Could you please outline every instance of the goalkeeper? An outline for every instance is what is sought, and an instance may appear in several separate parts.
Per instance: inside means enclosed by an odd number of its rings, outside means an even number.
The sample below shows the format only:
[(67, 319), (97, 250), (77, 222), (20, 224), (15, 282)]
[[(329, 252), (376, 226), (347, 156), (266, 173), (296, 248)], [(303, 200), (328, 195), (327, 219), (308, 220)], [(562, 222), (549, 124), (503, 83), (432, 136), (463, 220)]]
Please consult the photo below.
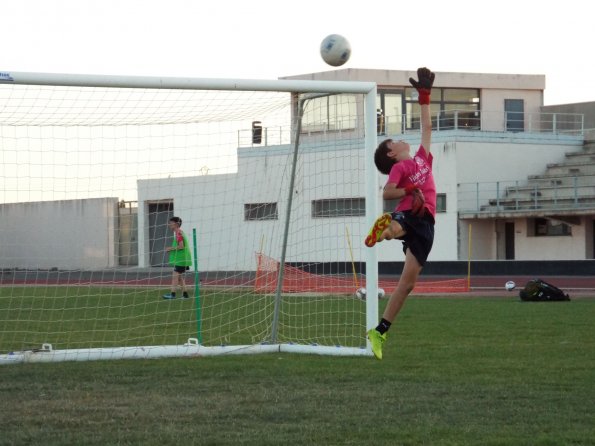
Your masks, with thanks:
[(171, 293), (163, 295), (163, 299), (175, 299), (177, 286), (180, 285), (182, 292), (182, 297), (186, 299), (189, 297), (184, 276), (186, 272), (192, 264), (190, 250), (186, 236), (181, 229), (182, 219), (175, 216), (169, 219), (168, 224), (169, 228), (173, 231), (174, 235), (171, 246), (167, 247), (166, 250), (169, 254), (169, 262), (174, 268), (172, 278)]
[(396, 209), (392, 214), (385, 213), (376, 220), (365, 241), (366, 246), (373, 247), (376, 243), (392, 239), (402, 240), (405, 263), (398, 285), (391, 295), (381, 320), (376, 328), (369, 330), (367, 334), (374, 354), (377, 359), (382, 359), (382, 347), (387, 337), (387, 332), (415, 285), (432, 247), (434, 236), (434, 220), (436, 204), (436, 188), (432, 172), (431, 135), (430, 94), (435, 75), (428, 68), (419, 68), (417, 72), (418, 80), (410, 78), (410, 82), (418, 92), (421, 109), (421, 144), (415, 155), (411, 156), (409, 144), (403, 141), (395, 141), (388, 139), (379, 144), (374, 157), (375, 165), (381, 173), (389, 176), (383, 191), (383, 199), (387, 200), (400, 199)]

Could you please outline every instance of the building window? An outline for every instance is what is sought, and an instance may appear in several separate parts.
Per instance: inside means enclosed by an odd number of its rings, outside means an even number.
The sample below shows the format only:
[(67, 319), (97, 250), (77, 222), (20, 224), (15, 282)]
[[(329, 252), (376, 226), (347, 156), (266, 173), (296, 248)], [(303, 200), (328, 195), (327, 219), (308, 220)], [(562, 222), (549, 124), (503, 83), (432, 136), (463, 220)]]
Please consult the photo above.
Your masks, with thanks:
[(476, 130), (480, 130), (480, 113), (477, 104), (463, 104), (445, 103), (440, 115), (439, 128), (442, 130), (455, 129)]
[(383, 211), (391, 213), (394, 212), (399, 203), (400, 199), (392, 199), (390, 200), (383, 200)]
[(447, 208), (447, 203), (446, 194), (444, 193), (438, 193), (436, 197), (436, 212), (442, 212), (440, 213), (446, 212)]
[(312, 200), (312, 217), (315, 218), (351, 217), (358, 216), (365, 216), (365, 198), (341, 198), (337, 199), (330, 199)]
[(278, 214), (277, 203), (253, 203), (249, 204), (244, 204), (244, 218), (246, 221), (263, 220), (278, 220)]
[[(476, 89), (432, 88), (431, 106), (432, 126), (434, 130), (462, 129), (477, 130), (481, 129), (480, 116), (480, 90)], [(406, 125), (406, 129), (419, 129), (421, 109), (418, 103), (418, 95), (416, 90), (412, 88), (405, 89)]]
[(548, 219), (542, 218), (535, 218), (534, 221), (534, 234), (536, 237), (543, 236), (571, 236), (572, 234), (571, 226), (565, 223)]
[(514, 132), (520, 132), (524, 131), (524, 100), (520, 99), (505, 99), (505, 108), (506, 130)]
[[(447, 208), (447, 201), (445, 193), (437, 194), (436, 205), (436, 213), (442, 213), (446, 212)], [(383, 212), (394, 212), (400, 200), (401, 199), (392, 199), (390, 200), (383, 200)]]
[(403, 133), (403, 92), (399, 90), (379, 90), (377, 94), (376, 104), (377, 110), (377, 131), (378, 135), (394, 135)]
[(312, 99), (306, 102), (302, 119), (302, 133), (333, 131), (347, 130), (356, 128), (357, 109), (356, 104), (356, 97), (353, 95), (333, 95), (324, 97)]

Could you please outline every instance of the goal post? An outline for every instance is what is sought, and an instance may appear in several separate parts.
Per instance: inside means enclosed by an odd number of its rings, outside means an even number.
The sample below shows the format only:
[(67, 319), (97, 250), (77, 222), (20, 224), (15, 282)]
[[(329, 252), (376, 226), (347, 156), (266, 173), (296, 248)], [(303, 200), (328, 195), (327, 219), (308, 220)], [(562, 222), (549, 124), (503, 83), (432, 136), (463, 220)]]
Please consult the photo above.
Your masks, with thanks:
[[(0, 201), (0, 242), (4, 247), (0, 281), (0, 363), (190, 356), (276, 352), (371, 356), (365, 332), (377, 324), (378, 299), (358, 300), (352, 277), (364, 275), (369, 297), (378, 294), (378, 262), (375, 249), (363, 249), (363, 237), (379, 212), (377, 175), (372, 156), (377, 143), (375, 82), (219, 79), (0, 72), (0, 139), (4, 160), (0, 176), (6, 187)], [(184, 276), (189, 298), (184, 297), (166, 250), (174, 238), (167, 221), (173, 214), (181, 217), (194, 264)], [(348, 225), (353, 236), (355, 255), (343, 234)], [(177, 299), (162, 299), (174, 281)], [(271, 260), (263, 270), (262, 255)], [(275, 282), (275, 291), (261, 284)]]

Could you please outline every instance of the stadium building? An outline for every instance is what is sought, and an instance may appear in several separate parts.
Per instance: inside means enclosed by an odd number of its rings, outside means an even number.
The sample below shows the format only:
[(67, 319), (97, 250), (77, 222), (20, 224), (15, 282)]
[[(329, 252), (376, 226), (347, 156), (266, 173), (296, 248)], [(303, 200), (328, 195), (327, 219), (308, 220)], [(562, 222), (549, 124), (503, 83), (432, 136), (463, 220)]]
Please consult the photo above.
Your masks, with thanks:
[[(228, 132), (230, 159), (226, 160), (228, 170), (210, 169), (199, 162), (193, 146), (197, 138), (190, 133), (179, 136), (175, 125), (162, 125), (175, 133), (167, 137), (158, 129), (134, 125), (77, 127), (77, 119), (119, 119), (118, 111), (75, 113), (72, 127), (52, 126), (57, 118), (47, 110), (35, 115), (22, 100), (14, 110), (22, 110), (21, 121), (40, 115), (49, 127), (15, 125), (5, 131), (3, 147), (7, 169), (12, 163), (19, 168), (7, 171), (5, 198), (15, 191), (25, 198), (0, 204), (0, 214), (5, 217), (0, 239), (3, 250), (2, 269), (53, 269), (149, 268), (167, 265), (165, 248), (172, 238), (166, 223), (171, 215), (183, 216), (185, 230), (197, 229), (200, 271), (255, 271), (255, 252), (280, 252), (272, 245), (288, 204), (287, 177), (297, 129), (289, 127), (297, 108), (290, 109), (284, 92), (287, 128), (283, 135), (266, 113), (248, 118), (244, 127)], [(595, 253), (595, 103), (543, 106), (545, 75), (534, 75), (438, 72), (432, 95), (434, 173), (438, 191), (436, 236), (426, 272), (438, 265), (466, 265), (467, 259), (490, 265), (488, 274), (506, 273), (493, 265), (518, 265), (523, 262), (575, 262), (558, 273), (572, 275), (577, 261), (591, 268)], [(290, 251), (286, 260), (295, 264), (344, 262), (359, 265), (366, 257), (363, 241), (367, 231), (362, 95), (330, 95), (310, 98), (302, 119), (289, 242), (300, 248)], [(414, 72), (360, 69), (341, 69), (283, 78), (297, 80), (363, 81), (377, 83), (376, 139), (405, 139), (415, 151), (419, 142), (419, 105), (408, 80)], [(179, 141), (185, 144), (184, 172), (171, 171), (166, 159), (153, 156)], [(404, 259), (398, 243), (378, 245), (380, 270), (400, 271), (391, 265)], [(125, 97), (119, 100), (150, 123), (155, 109)], [(187, 90), (173, 109), (191, 115), (197, 111)], [(127, 161), (159, 165), (159, 172), (149, 175), (133, 172)], [(395, 203), (381, 201), (381, 189), (387, 178), (378, 174), (378, 213), (395, 208)], [(71, 180), (62, 180), (58, 164), (67, 165)], [(118, 195), (119, 185), (129, 181), (129, 196)], [(49, 160), (47, 166), (37, 161), (40, 152)], [(46, 173), (54, 182), (49, 190), (44, 182)], [(446, 267), (431, 274), (452, 274)], [(64, 231), (65, 220), (72, 229)], [(29, 102), (37, 104), (37, 95)]]
[[(432, 95), (434, 173), (438, 192), (435, 244), (429, 260), (449, 262), (472, 260), (582, 260), (594, 258), (595, 200), (595, 143), (589, 141), (589, 128), (594, 128), (594, 104), (543, 107), (544, 75), (533, 75), (438, 72)], [(266, 122), (256, 122), (253, 129), (245, 129), (253, 138), (241, 138), (237, 153), (238, 170), (237, 177), (248, 173), (256, 178), (267, 177), (267, 186), (242, 191), (240, 202), (223, 203), (216, 190), (220, 181), (217, 175), (145, 180), (138, 181), (139, 266), (155, 264), (155, 245), (162, 236), (149, 216), (159, 209), (179, 212), (192, 210), (194, 223), (200, 228), (225, 220), (232, 228), (241, 228), (242, 236), (230, 239), (231, 244), (257, 240), (283, 208), (277, 194), (282, 174), (269, 168), (273, 158), (287, 156), (292, 145), (273, 143)], [(331, 228), (328, 239), (321, 239), (314, 254), (292, 259), (296, 262), (325, 261), (323, 252), (334, 249), (333, 233), (341, 232), (346, 225), (351, 226), (356, 245), (366, 233), (364, 177), (340, 189), (331, 175), (322, 180), (317, 172), (322, 161), (321, 152), (337, 151), (335, 159), (343, 158), (340, 151), (355, 149), (347, 144), (329, 147), (312, 144), (317, 134), (335, 132), (347, 141), (360, 124), (351, 118), (360, 105), (355, 99), (349, 106), (337, 106), (329, 96), (315, 99), (317, 113), (304, 114), (301, 131), (300, 155), (303, 159), (297, 185), (316, 177), (316, 192), (300, 197), (309, 213), (301, 216), (300, 225), (307, 231), (315, 225), (325, 225)], [(355, 81), (377, 82), (377, 139), (404, 139), (415, 149), (419, 143), (419, 108), (415, 94), (408, 81), (412, 72), (360, 69), (346, 69), (288, 77), (283, 79)], [(379, 261), (386, 263), (402, 261), (400, 249), (384, 244), (379, 246)], [(223, 268), (217, 252), (203, 252), (203, 269)], [(359, 173), (364, 161), (361, 157), (340, 167)], [(202, 190), (200, 202), (184, 190)], [(265, 213), (250, 212), (255, 203), (266, 207)], [(378, 212), (393, 209), (394, 203), (384, 202)], [(357, 249), (355, 261), (361, 260), (362, 251)], [(379, 175), (379, 184), (383, 185), (387, 178)], [(213, 218), (213, 212), (220, 213), (219, 218)], [(321, 209), (333, 209), (325, 214)], [(161, 218), (167, 220), (167, 211)]]

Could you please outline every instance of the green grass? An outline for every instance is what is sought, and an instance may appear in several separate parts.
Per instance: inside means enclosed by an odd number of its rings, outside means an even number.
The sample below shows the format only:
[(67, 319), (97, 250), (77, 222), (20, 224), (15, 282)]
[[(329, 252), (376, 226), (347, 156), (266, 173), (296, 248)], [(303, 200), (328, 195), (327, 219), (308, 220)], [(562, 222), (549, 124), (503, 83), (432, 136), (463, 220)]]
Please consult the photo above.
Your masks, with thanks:
[[(60, 287), (12, 287), (0, 288), (0, 353), (41, 348), (42, 343), (51, 343), (54, 349), (165, 345), (181, 345), (191, 337), (199, 337), (195, 299), (162, 300), (163, 289), (112, 287)], [(280, 314), (278, 339), (283, 342), (321, 343), (326, 345), (365, 346), (364, 331), (360, 328), (365, 325), (365, 303), (352, 296), (302, 296), (288, 295), (283, 301)], [(242, 293), (216, 289), (202, 292), (200, 296), (202, 316), (200, 334), (204, 345), (231, 345), (254, 344), (270, 339), (274, 301), (271, 295), (255, 294), (248, 291)]]
[(336, 445), (589, 445), (595, 443), (595, 300), (586, 299), (557, 303), (522, 303), (510, 298), (410, 298), (390, 333), (382, 361), (365, 358), (344, 358), (278, 354), (211, 358), (44, 364), (24, 364), (0, 367), (0, 444), (89, 445), (131, 444), (151, 445), (208, 444), (275, 445), (279, 444)]

